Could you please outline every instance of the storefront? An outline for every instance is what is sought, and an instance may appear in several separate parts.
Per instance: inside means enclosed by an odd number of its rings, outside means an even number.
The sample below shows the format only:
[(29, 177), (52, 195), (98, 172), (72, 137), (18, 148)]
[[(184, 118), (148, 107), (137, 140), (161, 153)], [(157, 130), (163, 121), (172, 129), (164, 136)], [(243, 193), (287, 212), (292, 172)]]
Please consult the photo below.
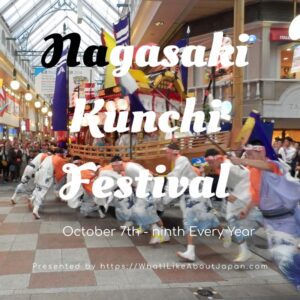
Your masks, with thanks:
[(0, 124), (0, 140), (8, 140), (12, 141), (18, 138), (19, 130), (17, 127), (13, 127), (6, 125)]
[(292, 42), (288, 34), (288, 28), (279, 28), (275, 27), (270, 29), (270, 40), (272, 47), (277, 47), (277, 62), (279, 67), (278, 72), (278, 78), (283, 79), (300, 79), (300, 67), (299, 62), (300, 42)]

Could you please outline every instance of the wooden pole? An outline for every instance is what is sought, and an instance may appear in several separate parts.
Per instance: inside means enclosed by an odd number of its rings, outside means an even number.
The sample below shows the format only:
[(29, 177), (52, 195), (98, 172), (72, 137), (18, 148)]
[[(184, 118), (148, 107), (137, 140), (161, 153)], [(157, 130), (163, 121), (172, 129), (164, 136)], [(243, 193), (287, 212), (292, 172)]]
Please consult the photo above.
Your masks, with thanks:
[[(238, 135), (242, 127), (243, 113), (243, 83), (244, 75), (243, 68), (240, 68), (234, 65), (233, 70), (233, 116), (232, 123), (231, 144), (231, 148), (235, 148), (240, 147), (235, 142)], [(245, 0), (234, 0), (234, 26), (233, 31), (234, 29), (233, 35), (234, 39), (233, 41), (235, 48), (239, 43), (239, 35), (244, 33), (244, 24)]]

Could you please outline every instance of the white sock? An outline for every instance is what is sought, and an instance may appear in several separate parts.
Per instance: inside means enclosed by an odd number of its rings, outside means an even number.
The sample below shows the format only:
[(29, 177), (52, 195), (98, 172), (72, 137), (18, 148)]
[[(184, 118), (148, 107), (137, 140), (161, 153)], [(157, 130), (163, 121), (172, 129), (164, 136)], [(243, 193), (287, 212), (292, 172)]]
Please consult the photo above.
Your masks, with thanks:
[(195, 251), (195, 245), (189, 244), (187, 246), (187, 251), (185, 252), (194, 253)]
[(240, 249), (240, 252), (244, 252), (242, 253), (247, 252), (250, 251), (248, 249), (247, 242), (243, 242), (243, 243), (239, 245)]

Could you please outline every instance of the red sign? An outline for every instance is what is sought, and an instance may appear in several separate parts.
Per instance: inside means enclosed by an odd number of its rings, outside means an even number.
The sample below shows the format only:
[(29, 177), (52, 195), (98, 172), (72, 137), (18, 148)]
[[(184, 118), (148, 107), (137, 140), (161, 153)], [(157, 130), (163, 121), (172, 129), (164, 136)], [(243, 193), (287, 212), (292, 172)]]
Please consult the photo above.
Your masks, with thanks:
[(25, 119), (25, 128), (26, 132), (30, 132), (30, 119)]
[(271, 28), (270, 35), (270, 41), (291, 41), (291, 40), (288, 33), (288, 28)]

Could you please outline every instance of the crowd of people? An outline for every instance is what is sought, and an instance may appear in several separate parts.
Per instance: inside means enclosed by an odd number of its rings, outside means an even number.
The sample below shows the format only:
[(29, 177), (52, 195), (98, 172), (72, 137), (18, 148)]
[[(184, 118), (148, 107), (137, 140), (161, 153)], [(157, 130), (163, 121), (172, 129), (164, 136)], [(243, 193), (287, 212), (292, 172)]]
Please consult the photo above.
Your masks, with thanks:
[[(299, 169), (299, 160), (294, 167), (293, 161), (299, 154), (299, 150), (293, 150), (290, 139), (285, 139), (282, 146), (278, 148), (278, 155), (282, 160), (269, 160), (266, 155), (266, 149), (260, 140), (253, 141), (244, 148), (240, 155), (232, 154), (225, 155), (215, 148), (208, 149), (205, 154), (206, 166), (199, 169), (195, 168), (187, 157), (181, 155), (179, 145), (172, 142), (166, 149), (166, 157), (174, 168), (166, 176), (162, 184), (164, 192), (160, 197), (153, 197), (153, 180), (149, 180), (146, 186), (147, 197), (138, 196), (137, 193), (121, 198), (116, 197), (114, 193), (106, 197), (94, 196), (93, 185), (96, 180), (104, 176), (110, 177), (114, 183), (108, 190), (122, 192), (115, 182), (124, 176), (129, 177), (132, 183), (133, 191), (137, 191), (139, 173), (147, 171), (142, 165), (132, 161), (127, 163), (119, 156), (114, 156), (109, 164), (105, 166), (89, 163), (89, 167), (80, 171), (80, 177), (88, 181), (78, 186), (76, 190), (66, 202), (70, 208), (78, 208), (86, 216), (92, 213), (98, 212), (100, 218), (104, 218), (110, 206), (114, 207), (116, 219), (124, 224), (120, 227), (130, 230), (137, 229), (141, 235), (145, 230), (150, 230), (152, 234), (148, 244), (154, 244), (167, 242), (171, 239), (161, 217), (162, 212), (177, 201), (182, 212), (183, 224), (187, 241), (186, 251), (178, 252), (177, 256), (182, 260), (192, 262), (196, 260), (194, 240), (197, 232), (208, 229), (221, 231), (224, 246), (229, 247), (233, 239), (239, 246), (239, 252), (234, 262), (244, 262), (251, 258), (252, 254), (248, 248), (249, 238), (249, 232), (253, 232), (260, 227), (264, 226), (267, 234), (270, 250), (276, 263), (285, 276), (300, 289), (300, 255), (297, 246), (300, 233), (300, 182), (294, 177)], [(33, 215), (37, 219), (41, 218), (40, 210), (52, 186), (57, 197), (60, 192), (66, 193), (70, 191), (71, 185), (64, 190), (66, 183), (72, 183), (72, 174), (66, 174), (63, 170), (66, 163), (71, 162), (76, 166), (83, 166), (83, 162), (79, 156), (73, 157), (66, 157), (65, 151), (60, 148), (42, 147), (37, 155), (28, 164), (11, 200), (13, 206), (17, 203), (19, 195), (24, 193), (28, 194), (28, 202)], [(230, 170), (227, 183), (228, 196), (220, 199), (214, 195), (210, 198), (204, 198), (200, 193), (198, 197), (191, 196), (189, 192), (183, 192), (176, 200), (169, 196), (169, 191), (175, 187), (170, 185), (168, 178), (174, 177), (179, 179), (186, 177), (190, 182), (199, 177), (212, 173), (217, 181), (223, 164), (230, 164)], [(162, 177), (157, 170), (158, 174), (148, 173), (152, 179)], [(212, 183), (212, 189), (217, 185)]]
[(281, 159), (290, 166), (290, 172), (293, 177), (296, 177), (300, 179), (300, 151), (299, 142), (295, 142), (291, 137), (287, 137), (282, 140), (281, 138), (275, 138), (275, 140), (273, 144), (273, 147), (279, 159), (280, 158)]
[(20, 181), (23, 172), (26, 166), (38, 153), (43, 152), (47, 152), (56, 147), (56, 143), (46, 141), (42, 143), (38, 142), (31, 142), (29, 141), (21, 142), (16, 139), (12, 140), (0, 140), (0, 182), (6, 183), (9, 182), (16, 182)]

